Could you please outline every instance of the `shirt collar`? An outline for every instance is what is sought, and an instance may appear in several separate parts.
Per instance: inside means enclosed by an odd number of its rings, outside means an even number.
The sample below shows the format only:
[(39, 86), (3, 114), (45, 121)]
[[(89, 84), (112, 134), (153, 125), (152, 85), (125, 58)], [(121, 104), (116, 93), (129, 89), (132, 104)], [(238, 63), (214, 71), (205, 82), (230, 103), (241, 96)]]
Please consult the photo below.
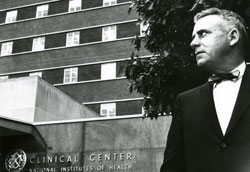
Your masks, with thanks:
[(246, 68), (246, 64), (244, 60), (243, 62), (230, 72), (231, 73), (236, 72), (234, 71), (239, 71), (240, 72), (239, 77), (240, 79), (242, 77), (244, 73)]

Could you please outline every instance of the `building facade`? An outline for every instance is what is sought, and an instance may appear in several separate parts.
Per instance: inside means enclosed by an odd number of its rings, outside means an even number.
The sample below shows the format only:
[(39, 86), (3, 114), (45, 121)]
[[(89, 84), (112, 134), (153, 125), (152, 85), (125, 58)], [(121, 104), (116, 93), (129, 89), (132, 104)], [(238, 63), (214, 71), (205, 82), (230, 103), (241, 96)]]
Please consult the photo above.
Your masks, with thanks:
[[(128, 82), (124, 76), (124, 67), (129, 56), (134, 49), (131, 45), (132, 38), (136, 35), (142, 35), (141, 26), (137, 20), (138, 16), (134, 13), (128, 14), (128, 9), (132, 1), (124, 0), (26, 0), (19, 1), (11, 0), (4, 0), (0, 2), (0, 45), (1, 49), (0, 58), (0, 79), (13, 78), (36, 75), (45, 80), (103, 116), (113, 116), (136, 115), (141, 114), (142, 96), (136, 93), (130, 94), (127, 88)], [(142, 50), (141, 55), (146, 57), (149, 53), (146, 51)]]

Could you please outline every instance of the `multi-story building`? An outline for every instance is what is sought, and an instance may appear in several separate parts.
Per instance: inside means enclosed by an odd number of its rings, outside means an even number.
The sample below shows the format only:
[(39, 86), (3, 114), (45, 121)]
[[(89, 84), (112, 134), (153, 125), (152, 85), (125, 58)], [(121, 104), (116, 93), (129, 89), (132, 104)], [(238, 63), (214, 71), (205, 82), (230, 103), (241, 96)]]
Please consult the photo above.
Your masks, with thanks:
[[(131, 43), (135, 35), (143, 36), (143, 27), (138, 23), (137, 14), (133, 11), (129, 16), (128, 9), (132, 2), (128, 0), (0, 0), (0, 172), (84, 172), (95, 171), (112, 172), (119, 171), (150, 172), (159, 171), (163, 158), (166, 140), (166, 135), (170, 125), (170, 118), (163, 117), (159, 120), (141, 119), (143, 96), (136, 93), (130, 94), (127, 88), (128, 82), (124, 74), (124, 67), (134, 49)], [(150, 53), (142, 49), (139, 54), (143, 57), (147, 57)], [(106, 117), (111, 118), (101, 118), (100, 115)], [(36, 75), (40, 77), (29, 77)]]
[[(131, 41), (134, 36), (141, 34), (141, 26), (138, 22), (136, 13), (128, 14), (128, 9), (131, 4), (130, 0), (24, 0), (20, 1), (16, 0), (0, 0), (0, 79), (4, 80), (8, 78), (12, 78), (37, 75), (103, 116), (142, 115), (142, 95), (134, 93), (131, 95), (127, 89), (128, 82), (124, 75), (124, 66), (133, 49)], [(142, 50), (141, 55), (146, 56), (147, 52)]]

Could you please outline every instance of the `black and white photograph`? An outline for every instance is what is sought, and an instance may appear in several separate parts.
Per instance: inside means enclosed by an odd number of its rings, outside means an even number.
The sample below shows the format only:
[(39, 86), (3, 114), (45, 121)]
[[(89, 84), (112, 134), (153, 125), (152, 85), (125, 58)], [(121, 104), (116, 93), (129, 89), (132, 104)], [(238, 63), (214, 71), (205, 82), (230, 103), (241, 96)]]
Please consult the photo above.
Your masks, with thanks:
[(250, 0), (244, 0), (0, 0), (0, 172), (250, 172), (250, 45), (249, 40), (250, 28)]

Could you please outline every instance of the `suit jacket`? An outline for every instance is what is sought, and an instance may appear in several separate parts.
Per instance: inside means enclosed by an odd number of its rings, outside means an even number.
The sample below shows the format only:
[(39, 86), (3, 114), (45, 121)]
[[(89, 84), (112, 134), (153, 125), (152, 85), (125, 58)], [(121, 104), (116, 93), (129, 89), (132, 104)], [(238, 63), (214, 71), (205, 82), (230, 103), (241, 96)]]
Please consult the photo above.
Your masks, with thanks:
[(196, 88), (183, 93), (178, 96), (176, 101), (175, 108), (170, 129), (168, 136), (166, 149), (164, 155), (164, 161), (160, 171), (163, 172), (250, 172), (250, 67), (247, 66), (244, 74), (234, 109), (225, 135), (222, 133), (215, 109), (212, 91), (212, 84), (208, 83)]

